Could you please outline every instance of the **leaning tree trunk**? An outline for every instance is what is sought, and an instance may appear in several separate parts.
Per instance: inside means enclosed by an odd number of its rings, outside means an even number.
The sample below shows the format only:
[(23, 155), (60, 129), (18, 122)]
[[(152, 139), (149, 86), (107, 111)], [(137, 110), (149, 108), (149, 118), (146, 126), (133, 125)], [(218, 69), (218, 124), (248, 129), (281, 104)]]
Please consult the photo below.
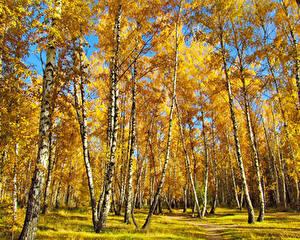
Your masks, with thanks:
[(178, 65), (178, 25), (182, 0), (180, 0), (180, 2), (177, 19), (176, 25), (175, 36), (176, 40), (175, 41), (175, 60), (174, 69), (173, 84), (172, 97), (170, 110), (169, 117), (169, 125), (167, 142), (167, 146), (165, 160), (162, 171), (160, 181), (157, 187), (157, 190), (155, 194), (154, 199), (150, 207), (148, 215), (146, 220), (143, 226), (142, 225), (142, 229), (146, 229), (149, 225), (152, 217), (156, 208), (165, 179), (166, 172), (169, 159), (170, 151), (171, 139), (172, 135), (172, 131), (173, 113), (175, 100), (176, 92), (177, 71)]
[(248, 95), (246, 87), (246, 78), (244, 70), (244, 51), (243, 44), (241, 48), (240, 46), (237, 37), (236, 32), (236, 28), (235, 30), (234, 24), (232, 24), (233, 28), (234, 42), (235, 48), (237, 52), (238, 61), (239, 75), (240, 79), (242, 82), (242, 92), (244, 103), (246, 121), (247, 123), (248, 135), (254, 163), (256, 176), (257, 186), (258, 184), (259, 200), (260, 209), (259, 214), (258, 221), (262, 222), (264, 217), (264, 209), (265, 205), (264, 200), (264, 193), (262, 185), (261, 175), (259, 165), (259, 157), (257, 148), (255, 142), (255, 138), (253, 130), (252, 125), (250, 114), (250, 104), (248, 99)]
[(238, 197), (238, 193), (236, 184), (234, 171), (232, 163), (232, 158), (231, 160), (230, 151), (228, 147), (228, 155), (230, 164), (231, 174), (232, 180), (234, 191), (234, 195), (237, 206), (237, 208), (241, 209), (240, 208), (240, 203)]
[[(49, 155), (49, 140), (51, 120), (50, 109), (52, 98), (53, 75), (55, 66), (56, 48), (53, 44), (53, 41), (49, 41), (47, 49), (47, 58), (44, 76), (43, 79), (43, 88), (41, 108), (40, 116), (39, 131), (38, 156), (37, 154), (35, 171), (33, 176), (27, 206), (26, 215), (23, 227), (19, 240), (28, 239), (34, 239), (36, 235), (38, 222), (40, 213), (40, 207), (41, 203), (46, 172), (47, 171)], [(59, 17), (61, 8), (61, 4), (59, 0), (55, 0), (55, 4), (57, 4), (56, 9), (56, 15), (54, 20), (53, 18), (52, 27), (56, 26), (55, 25), (55, 20)]]
[(246, 85), (244, 76), (244, 72), (240, 55), (238, 50), (238, 52), (240, 65), (240, 70), (241, 78), (243, 86), (242, 88), (244, 100), (245, 112), (247, 124), (248, 132), (249, 139), (252, 152), (254, 158), (254, 162), (256, 175), (256, 179), (258, 187), (259, 193), (259, 202), (260, 206), (259, 211), (259, 215), (257, 221), (262, 222), (264, 218), (265, 207), (264, 198), (264, 194), (262, 185), (260, 169), (259, 164), (259, 158), (257, 148), (255, 144), (254, 136), (250, 114), (250, 108), (247, 94), (246, 89)]
[[(196, 177), (197, 169), (197, 163), (195, 154), (193, 138), (192, 135), (192, 131), (191, 122), (189, 122), (188, 125), (189, 125), (189, 129), (190, 129), (189, 133), (191, 148), (193, 159), (193, 177), (195, 189), (197, 190), (197, 175)], [(195, 201), (193, 208), (193, 213), (194, 215), (194, 210), (196, 207), (196, 203)]]
[(236, 152), (242, 180), (242, 182), (247, 203), (248, 215), (248, 223), (253, 223), (255, 222), (255, 218), (254, 211), (250, 197), (250, 196), (247, 183), (246, 178), (243, 162), (238, 134), (238, 129), (234, 110), (234, 106), (232, 94), (231, 90), (231, 86), (228, 72), (226, 58), (226, 53), (223, 40), (223, 28), (224, 27), (220, 26), (220, 41), (222, 56), (224, 71), (226, 80), (228, 99), (229, 97), (229, 105), (231, 114), (231, 118), (233, 127), (233, 131), (235, 143)]
[(245, 91), (246, 91), (244, 87), (244, 89), (245, 106), (246, 112), (247, 123), (249, 138), (251, 147), (253, 155), (254, 155), (254, 162), (256, 174), (256, 178), (259, 192), (259, 200), (260, 206), (259, 215), (257, 221), (262, 222), (264, 218), (264, 210), (265, 206), (264, 199), (264, 194), (262, 185), (260, 169), (259, 164), (259, 159), (257, 149), (254, 142), (253, 131), (250, 117), (248, 101), (247, 102), (247, 97)]
[[(80, 47), (79, 52), (75, 52), (74, 55), (75, 55), (74, 62), (75, 67), (79, 67), (76, 65), (79, 65), (80, 92), (81, 98), (81, 107), (79, 102), (77, 90), (77, 85), (75, 81), (73, 86), (74, 90), (74, 100), (77, 117), (78, 122), (80, 127), (80, 131), (82, 143), (82, 147), (83, 155), (88, 183), (90, 195), (92, 210), (92, 216), (94, 229), (95, 231), (98, 221), (97, 204), (95, 196), (94, 184), (92, 170), (90, 162), (89, 151), (88, 141), (87, 136), (87, 117), (86, 112), (85, 95), (84, 86), (83, 69), (81, 56), (82, 54), (82, 47), (80, 41)], [(77, 59), (79, 63), (76, 61)]]
[(175, 102), (177, 110), (177, 115), (180, 132), (182, 143), (185, 155), (185, 160), (189, 176), (189, 180), (192, 186), (192, 190), (194, 195), (194, 199), (196, 207), (198, 213), (198, 217), (202, 216), (201, 215), (197, 194), (192, 173), (190, 161), (186, 146), (185, 141), (181, 119), (178, 105), (177, 99), (175, 96)]

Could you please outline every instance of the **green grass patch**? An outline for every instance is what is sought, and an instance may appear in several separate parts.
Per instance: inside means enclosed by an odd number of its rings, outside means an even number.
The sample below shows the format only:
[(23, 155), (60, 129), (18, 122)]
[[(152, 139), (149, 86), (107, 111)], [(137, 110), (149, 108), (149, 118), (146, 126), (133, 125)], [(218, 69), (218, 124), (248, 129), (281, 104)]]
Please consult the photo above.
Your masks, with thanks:
[[(52, 210), (45, 216), (40, 217), (39, 225), (37, 235), (37, 239), (207, 239), (212, 232), (216, 233), (224, 239), (295, 239), (300, 238), (300, 218), (298, 213), (294, 212), (279, 212), (271, 211), (266, 213), (265, 221), (263, 223), (247, 224), (247, 212), (233, 209), (217, 208), (216, 215), (210, 215), (203, 219), (195, 218), (191, 218), (191, 212), (183, 214), (181, 210), (176, 210), (170, 214), (166, 211), (165, 215), (153, 215), (151, 225), (147, 230), (137, 229), (133, 224), (129, 225), (123, 223), (123, 216), (115, 216), (110, 213), (107, 223), (107, 229), (105, 233), (98, 234), (93, 231), (91, 212), (86, 209), (64, 209)], [(0, 206), (0, 239), (11, 239), (11, 230), (5, 225), (9, 216), (7, 210)], [(135, 215), (138, 223), (141, 227), (147, 216), (147, 210), (138, 210)], [(19, 223), (14, 229), (14, 239), (17, 239), (21, 230), (22, 224)], [(21, 223), (24, 218), (24, 209), (22, 212)], [(208, 231), (207, 227), (215, 229)]]
[(210, 215), (204, 219), (198, 219), (192, 220), (197, 222), (209, 224), (215, 224), (220, 226), (224, 228), (223, 232), (223, 238), (226, 239), (300, 239), (300, 217), (299, 213), (290, 211), (291, 212), (276, 212), (273, 210), (269, 212), (267, 211), (263, 222), (255, 222), (255, 224), (248, 224), (247, 221), (248, 216), (246, 210), (239, 211), (234, 209), (218, 208), (215, 215)]

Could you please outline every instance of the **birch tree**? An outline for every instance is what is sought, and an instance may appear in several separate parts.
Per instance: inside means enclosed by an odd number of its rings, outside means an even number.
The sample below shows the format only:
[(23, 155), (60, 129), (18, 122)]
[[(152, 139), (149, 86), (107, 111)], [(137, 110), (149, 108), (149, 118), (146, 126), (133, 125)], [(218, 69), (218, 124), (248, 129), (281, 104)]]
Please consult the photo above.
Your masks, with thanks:
[[(43, 77), (43, 90), (41, 108), (40, 116), (38, 153), (36, 161), (36, 166), (30, 189), (25, 219), (22, 231), (19, 239), (34, 239), (36, 234), (37, 228), (40, 212), (40, 208), (45, 178), (45, 173), (48, 166), (49, 152), (49, 147), (50, 143), (49, 139), (51, 122), (50, 109), (52, 98), (53, 88), (53, 77), (55, 64), (56, 52), (56, 47), (54, 43), (54, 36), (50, 36), (50, 40), (47, 47), (47, 59), (46, 64), (45, 73)], [(62, 2), (57, 0), (55, 3), (55, 12), (52, 21), (52, 28), (55, 28), (56, 22), (60, 18), (61, 6)]]

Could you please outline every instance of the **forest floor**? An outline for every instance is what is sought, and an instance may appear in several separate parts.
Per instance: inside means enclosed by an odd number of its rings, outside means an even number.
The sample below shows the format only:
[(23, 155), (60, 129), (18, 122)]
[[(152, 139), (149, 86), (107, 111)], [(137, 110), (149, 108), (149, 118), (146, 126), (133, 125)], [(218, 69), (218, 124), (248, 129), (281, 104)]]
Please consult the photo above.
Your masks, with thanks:
[[(265, 222), (248, 225), (247, 220), (247, 214), (246, 210), (239, 211), (235, 209), (217, 208), (216, 214), (207, 216), (203, 219), (195, 218), (191, 218), (191, 212), (186, 213), (182, 213), (182, 210), (175, 210), (171, 213), (165, 210), (163, 215), (154, 215), (150, 227), (146, 230), (136, 229), (133, 224), (129, 225), (123, 223), (123, 216), (118, 216), (110, 215), (107, 223), (107, 230), (105, 233), (97, 234), (93, 232), (91, 214), (89, 210), (63, 209), (58, 209), (51, 211), (45, 216), (41, 216), (37, 234), (37, 239), (300, 239), (300, 214), (292, 211), (281, 212), (277, 212), (270, 210), (266, 212)], [(7, 208), (0, 206), (0, 239), (11, 239), (11, 231), (8, 227), (11, 217)], [(137, 221), (140, 226), (142, 225), (147, 216), (147, 210), (137, 210), (135, 216)], [(14, 228), (14, 239), (17, 239), (21, 229), (24, 217), (24, 210), (18, 220), (17, 224)]]

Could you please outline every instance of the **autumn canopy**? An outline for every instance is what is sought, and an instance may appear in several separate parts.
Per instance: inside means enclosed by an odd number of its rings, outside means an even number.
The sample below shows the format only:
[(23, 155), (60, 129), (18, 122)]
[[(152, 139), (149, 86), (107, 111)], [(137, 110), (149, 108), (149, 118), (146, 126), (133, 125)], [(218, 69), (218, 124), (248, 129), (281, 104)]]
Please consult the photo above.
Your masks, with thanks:
[[(87, 207), (91, 210), (94, 232), (105, 232), (109, 211), (124, 216), (124, 222), (144, 229), (148, 227), (153, 214), (163, 209), (192, 208), (193, 215), (203, 218), (220, 206), (235, 208), (245, 207), (248, 211), (248, 223), (264, 220), (265, 210), (269, 208), (299, 209), (300, 130), (299, 126), (300, 94), (300, 53), (299, 40), (300, 28), (299, 7), (296, 0), (200, 0), (105, 0), (4, 0), (0, 6), (0, 203), (10, 206), (10, 217), (7, 223), (11, 232), (20, 227), (20, 239), (35, 239), (40, 214), (46, 214), (50, 209), (63, 207), (78, 208)], [(143, 225), (137, 226), (133, 211), (138, 208), (146, 208), (149, 213)]]

